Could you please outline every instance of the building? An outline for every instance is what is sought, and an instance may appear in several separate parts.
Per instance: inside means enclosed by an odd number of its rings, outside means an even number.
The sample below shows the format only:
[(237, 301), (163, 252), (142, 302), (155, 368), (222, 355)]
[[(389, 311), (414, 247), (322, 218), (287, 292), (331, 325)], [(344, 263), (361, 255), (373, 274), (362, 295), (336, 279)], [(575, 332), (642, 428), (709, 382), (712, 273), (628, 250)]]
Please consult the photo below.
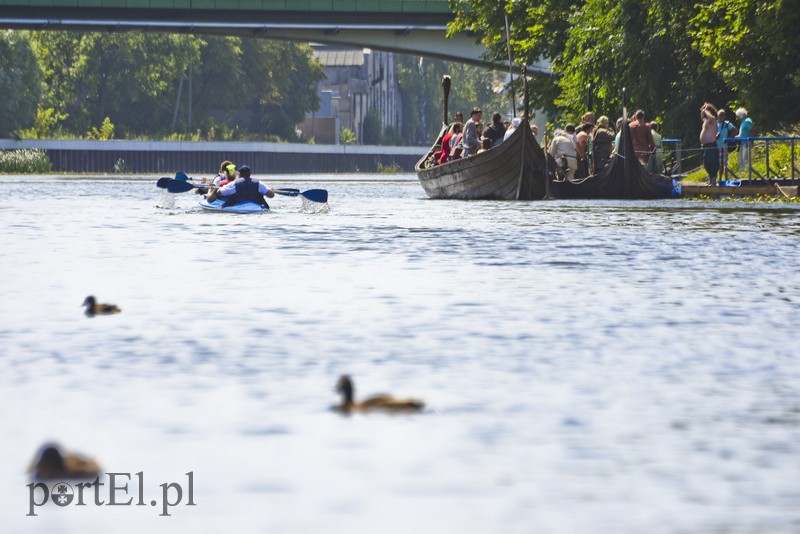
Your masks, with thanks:
[(402, 105), (396, 71), (395, 54), (387, 52), (373, 51), (369, 49), (356, 50), (330, 46), (312, 45), (315, 57), (322, 65), (327, 78), (320, 83), (318, 90), (321, 103), (320, 110), (308, 113), (305, 120), (298, 128), (305, 138), (314, 138), (316, 143), (327, 144), (339, 144), (341, 129), (346, 128), (354, 132), (359, 144), (364, 144), (363, 133), (364, 122), (368, 111), (373, 110), (378, 116), (384, 129), (389, 127), (398, 128), (402, 125)]

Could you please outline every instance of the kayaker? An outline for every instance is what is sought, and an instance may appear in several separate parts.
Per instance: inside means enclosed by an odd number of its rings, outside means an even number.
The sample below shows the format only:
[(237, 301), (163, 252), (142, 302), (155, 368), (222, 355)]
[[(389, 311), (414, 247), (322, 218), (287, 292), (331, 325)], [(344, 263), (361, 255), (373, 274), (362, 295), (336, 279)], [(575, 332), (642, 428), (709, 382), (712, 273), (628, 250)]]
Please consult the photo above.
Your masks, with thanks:
[(245, 202), (251, 202), (267, 206), (264, 195), (270, 198), (274, 198), (274, 191), (259, 181), (251, 178), (251, 169), (246, 165), (240, 165), (237, 171), (238, 178), (234, 181), (226, 184), (220, 188), (213, 191), (208, 195), (207, 200), (210, 203), (221, 197), (227, 198), (223, 206), (226, 207)]
[(218, 174), (215, 178), (213, 182), (215, 186), (221, 187), (232, 181), (236, 180), (236, 172), (237, 170), (236, 165), (230, 161), (226, 160), (220, 164), (220, 168)]
[[(229, 160), (225, 160), (220, 164), (220, 168), (217, 175), (213, 180), (213, 185), (220, 187), (236, 179), (236, 165)], [(196, 193), (206, 195), (210, 190), (206, 187), (201, 187), (194, 190)]]

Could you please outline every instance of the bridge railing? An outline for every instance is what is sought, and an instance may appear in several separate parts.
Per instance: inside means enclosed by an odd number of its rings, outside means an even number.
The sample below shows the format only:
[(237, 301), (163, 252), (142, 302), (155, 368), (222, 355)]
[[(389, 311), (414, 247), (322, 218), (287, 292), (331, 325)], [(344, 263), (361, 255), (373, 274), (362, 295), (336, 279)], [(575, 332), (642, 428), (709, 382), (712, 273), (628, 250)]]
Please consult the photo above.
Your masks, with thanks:
[[(798, 148), (800, 137), (790, 136), (772, 136), (768, 137), (733, 138), (726, 139), (724, 146), (720, 149), (724, 155), (723, 161), (728, 163), (724, 168), (724, 179), (729, 180), (765, 181), (770, 180), (800, 180), (800, 154)], [(666, 165), (673, 175), (686, 174), (688, 170), (702, 167), (702, 148), (698, 147), (685, 148), (681, 139), (664, 139), (662, 143)], [(775, 164), (778, 159), (783, 162), (789, 161), (779, 168)]]

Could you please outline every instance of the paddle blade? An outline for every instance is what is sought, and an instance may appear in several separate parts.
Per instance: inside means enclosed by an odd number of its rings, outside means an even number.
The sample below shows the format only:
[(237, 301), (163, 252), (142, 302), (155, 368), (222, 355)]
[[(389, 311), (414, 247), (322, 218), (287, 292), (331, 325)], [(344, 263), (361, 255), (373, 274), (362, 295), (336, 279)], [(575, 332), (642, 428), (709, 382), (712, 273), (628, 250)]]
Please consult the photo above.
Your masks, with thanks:
[(168, 177), (161, 177), (157, 182), (157, 186), (158, 188), (167, 189), (169, 184), (169, 183), (172, 179)]
[(327, 190), (319, 189), (311, 189), (313, 190), (308, 190), (301, 193), (302, 196), (307, 199), (314, 202), (324, 203), (327, 202), (328, 196)]
[(189, 191), (198, 186), (196, 186), (186, 181), (178, 180), (172, 180), (168, 183), (167, 188), (168, 192), (173, 193), (181, 193)]
[(175, 176), (175, 180), (188, 181), (190, 178), (182, 171), (178, 171)]

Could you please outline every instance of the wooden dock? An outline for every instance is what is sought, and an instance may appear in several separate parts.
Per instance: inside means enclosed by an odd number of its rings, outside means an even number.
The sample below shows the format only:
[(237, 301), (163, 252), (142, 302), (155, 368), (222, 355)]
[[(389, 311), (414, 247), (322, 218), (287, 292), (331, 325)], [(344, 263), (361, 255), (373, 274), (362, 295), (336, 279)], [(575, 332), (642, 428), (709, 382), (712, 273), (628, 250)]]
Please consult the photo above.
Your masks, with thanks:
[(766, 183), (762, 185), (720, 186), (711, 186), (707, 184), (691, 183), (681, 183), (682, 198), (691, 198), (703, 196), (711, 197), (728, 196), (740, 196), (747, 197), (770, 196), (793, 198), (798, 197), (798, 185), (780, 185), (773, 183)]

